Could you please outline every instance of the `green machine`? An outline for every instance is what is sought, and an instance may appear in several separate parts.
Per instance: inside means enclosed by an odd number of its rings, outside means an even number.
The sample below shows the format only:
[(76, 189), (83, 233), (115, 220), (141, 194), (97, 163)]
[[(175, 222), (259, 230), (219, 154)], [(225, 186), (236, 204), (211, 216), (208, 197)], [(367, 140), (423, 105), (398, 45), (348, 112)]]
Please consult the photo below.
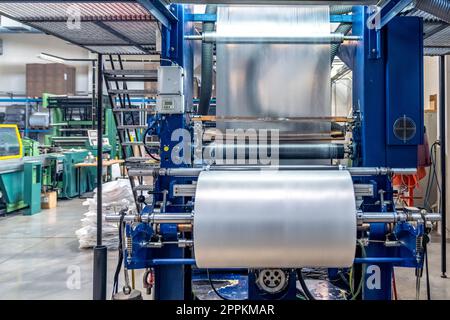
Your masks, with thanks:
[(84, 162), (89, 155), (90, 151), (86, 149), (63, 150), (55, 153), (39, 154), (37, 142), (30, 140), (22, 140), (16, 125), (0, 125), (0, 212), (10, 213), (17, 210), (24, 209), (24, 214), (29, 215), (37, 213), (41, 210), (41, 191), (57, 191), (59, 198), (72, 198), (94, 189), (96, 184), (96, 167), (79, 169), (76, 165)]
[(69, 199), (91, 191), (95, 188), (96, 182), (96, 168), (77, 168), (76, 164), (83, 163), (89, 154), (89, 150), (68, 150), (57, 153), (46, 154), (46, 157), (43, 172), (43, 185), (46, 191), (58, 191), (58, 198)]
[(22, 137), (22, 142), (23, 146), (24, 154), (25, 157), (34, 156), (38, 156), (39, 154), (39, 142), (29, 138), (25, 137), (23, 139)]
[(41, 191), (42, 169), (42, 164), (38, 159), (33, 161), (28, 161), (24, 162), (24, 169), (23, 173), (24, 179), (24, 199), (26, 204), (27, 202), (28, 208), (24, 212), (25, 215), (32, 215), (37, 213), (41, 211)]
[[(83, 96), (64, 96), (44, 94), (42, 101), (42, 106), (50, 110), (51, 128), (51, 134), (45, 136), (44, 143), (46, 146), (57, 147), (64, 149), (86, 149), (92, 153), (96, 152), (96, 147), (91, 144), (89, 140), (88, 131), (92, 130), (96, 130), (96, 121), (95, 104), (91, 97)], [(110, 107), (108, 98), (104, 96), (104, 120), (103, 137), (108, 139), (109, 145), (104, 146), (103, 152), (109, 154), (112, 159), (117, 157), (120, 149), (117, 143), (117, 133), (112, 108)]]
[(0, 125), (0, 209), (6, 213), (25, 208), (25, 214), (34, 214), (40, 211), (41, 207), (40, 202), (40, 198), (42, 171), (42, 159), (38, 157), (23, 157), (23, 146), (17, 125)]

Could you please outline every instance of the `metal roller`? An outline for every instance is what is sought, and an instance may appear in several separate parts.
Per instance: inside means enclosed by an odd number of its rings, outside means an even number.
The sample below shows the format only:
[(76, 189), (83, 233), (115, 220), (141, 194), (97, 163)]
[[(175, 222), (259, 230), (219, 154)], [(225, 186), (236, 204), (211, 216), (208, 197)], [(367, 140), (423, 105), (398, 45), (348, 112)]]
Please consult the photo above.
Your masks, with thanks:
[(194, 211), (194, 247), (197, 266), (201, 268), (287, 268), (310, 267), (348, 267), (353, 263), (356, 241), (356, 211), (352, 179), (348, 171), (282, 171), (268, 172), (246, 171), (237, 172), (221, 171), (201, 172), (198, 180)]
[(185, 36), (185, 40), (201, 40), (207, 43), (219, 43), (242, 44), (269, 43), (267, 44), (320, 44), (341, 43), (346, 40), (351, 41), (357, 41), (362, 39), (357, 36), (347, 36), (340, 33), (336, 33), (320, 35), (314, 35), (310, 36), (306, 35), (289, 35), (267, 36), (239, 35), (235, 35), (231, 36), (220, 34), (213, 32), (205, 32), (200, 35), (189, 35)]
[[(343, 144), (331, 144), (280, 144), (276, 146), (263, 144), (214, 144), (206, 147), (213, 156), (214, 158), (225, 159), (256, 159), (261, 152), (268, 155), (278, 151), (279, 159), (285, 160), (288, 159), (343, 159), (345, 155), (345, 149)], [(221, 151), (217, 149), (221, 147)]]

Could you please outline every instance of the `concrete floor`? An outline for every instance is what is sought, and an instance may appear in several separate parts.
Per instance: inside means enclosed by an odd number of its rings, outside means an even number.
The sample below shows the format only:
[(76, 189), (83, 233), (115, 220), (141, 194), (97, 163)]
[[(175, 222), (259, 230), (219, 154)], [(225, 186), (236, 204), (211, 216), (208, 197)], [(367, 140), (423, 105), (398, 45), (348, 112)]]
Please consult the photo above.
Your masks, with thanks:
[[(79, 249), (75, 231), (81, 227), (80, 219), (86, 210), (81, 204), (83, 200), (76, 199), (68, 201), (58, 201), (58, 208), (43, 211), (33, 216), (25, 216), (18, 214), (0, 217), (0, 299), (92, 299), (92, 250)], [(117, 251), (108, 251), (108, 297), (110, 296), (112, 279), (117, 259)]]
[[(20, 214), (15, 214), (0, 218), (0, 299), (92, 299), (92, 251), (79, 249), (75, 231), (82, 226), (80, 220), (86, 210), (81, 205), (82, 200), (76, 199), (68, 201), (59, 201), (56, 209), (44, 210), (40, 213), (32, 216), (24, 216)], [(443, 280), (440, 276), (440, 244), (435, 238), (429, 249), (430, 263), (430, 280), (433, 299), (450, 299), (450, 278)], [(395, 270), (399, 299), (415, 299), (415, 281), (414, 270), (399, 268)], [(117, 258), (117, 251), (108, 251), (108, 297), (110, 297), (112, 280)], [(422, 279), (421, 298), (425, 299), (425, 280)], [(141, 284), (141, 278), (139, 273), (136, 279), (137, 283)], [(447, 253), (450, 257), (450, 248)]]

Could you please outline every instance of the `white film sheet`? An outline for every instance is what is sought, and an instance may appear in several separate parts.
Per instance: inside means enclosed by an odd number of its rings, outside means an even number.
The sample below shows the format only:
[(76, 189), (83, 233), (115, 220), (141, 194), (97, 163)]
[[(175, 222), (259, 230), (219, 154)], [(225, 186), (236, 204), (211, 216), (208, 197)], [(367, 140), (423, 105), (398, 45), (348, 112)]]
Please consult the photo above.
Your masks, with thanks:
[(311, 267), (349, 267), (353, 262), (356, 243), (356, 211), (352, 179), (348, 171), (308, 171), (205, 171), (200, 174), (196, 192), (194, 222), (194, 251), (197, 266), (201, 268), (288, 268)]
[[(330, 34), (329, 6), (289, 6), (221, 6), (218, 11), (217, 34), (229, 36), (252, 36), (261, 37), (261, 43), (242, 44), (224, 43), (216, 43), (217, 63), (217, 115), (219, 119), (223, 117), (256, 117), (275, 118), (331, 116), (330, 97), (330, 44), (276, 44), (264, 42), (264, 37), (284, 35), (288, 36), (309, 36)], [(222, 122), (218, 120), (217, 125), (218, 129), (235, 128), (252, 128), (257, 129), (266, 128), (300, 132), (316, 132), (329, 131), (330, 124), (295, 123), (290, 121), (272, 122), (259, 121), (250, 123), (232, 122)]]

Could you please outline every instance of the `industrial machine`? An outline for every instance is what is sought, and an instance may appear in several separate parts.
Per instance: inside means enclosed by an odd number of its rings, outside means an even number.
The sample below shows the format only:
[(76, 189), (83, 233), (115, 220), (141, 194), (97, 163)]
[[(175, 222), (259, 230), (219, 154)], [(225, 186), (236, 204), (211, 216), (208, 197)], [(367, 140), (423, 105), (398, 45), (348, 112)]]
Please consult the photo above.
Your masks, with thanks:
[[(232, 6), (235, 1), (224, 1), (226, 5), (208, 5), (205, 14), (193, 14), (191, 5), (171, 4), (169, 10), (162, 10), (155, 16), (162, 21), (161, 64), (158, 70), (158, 93), (155, 113), (148, 116), (148, 127), (143, 140), (150, 158), (127, 158), (128, 173), (136, 198), (139, 212), (131, 213), (125, 208), (119, 215), (107, 216), (105, 220), (119, 222), (120, 251), (119, 268), (124, 265), (126, 284), (121, 293), (118, 287), (119, 270), (115, 275), (114, 298), (139, 298), (128, 280), (128, 270), (145, 269), (144, 285), (158, 299), (191, 299), (197, 295), (192, 286), (196, 279), (208, 280), (215, 294), (228, 299), (246, 298), (250, 300), (314, 298), (302, 275), (307, 268), (326, 268), (329, 280), (345, 291), (344, 299), (392, 299), (393, 267), (415, 268), (418, 279), (423, 271), (429, 232), (433, 223), (440, 220), (440, 214), (427, 212), (420, 208), (407, 207), (396, 201), (399, 195), (392, 182), (394, 175), (416, 174), (418, 147), (423, 141), (423, 27), (421, 18), (387, 15), (399, 0), (382, 9), (379, 25), (367, 1), (353, 1), (354, 6), (298, 6), (299, 0), (285, 6), (261, 7)], [(330, 64), (337, 52), (353, 73), (353, 110), (349, 116), (337, 116), (330, 113)], [(201, 95), (198, 111), (192, 105), (193, 54), (194, 43), (202, 41), (202, 68)], [(209, 110), (213, 70), (213, 51), (216, 57), (216, 113)], [(241, 285), (216, 288), (211, 276), (223, 279), (245, 278)], [(201, 34), (194, 32), (194, 22), (203, 22)], [(341, 24), (335, 31), (330, 30), (330, 22)], [(120, 135), (123, 148), (127, 148), (125, 135)]]
[[(96, 155), (97, 150), (96, 146), (90, 141), (88, 133), (95, 127), (95, 104), (91, 97), (58, 95), (44, 94), (42, 105), (50, 111), (51, 117), (51, 133), (45, 136), (45, 145), (65, 149), (86, 149)], [(115, 158), (117, 155), (116, 137), (117, 133), (113, 118), (111, 108), (104, 108), (104, 137), (108, 139), (108, 144), (104, 145), (103, 152), (110, 154), (111, 158)]]
[(95, 169), (90, 168), (80, 171), (75, 165), (84, 162), (89, 155), (89, 151), (85, 149), (71, 150), (62, 150), (58, 152), (40, 153), (38, 142), (27, 138), (22, 139), (17, 125), (5, 124), (0, 124), (0, 210), (8, 213), (23, 209), (26, 214), (33, 214), (39, 212), (41, 208), (41, 191), (57, 191), (58, 198), (72, 198), (93, 190), (96, 184)]
[(41, 207), (40, 202), (41, 191), (42, 163), (41, 159), (30, 157), (24, 158), (22, 140), (17, 125), (5, 124), (0, 124), (0, 210), (5, 211), (6, 213), (25, 208), (25, 214), (34, 214), (40, 211)]

